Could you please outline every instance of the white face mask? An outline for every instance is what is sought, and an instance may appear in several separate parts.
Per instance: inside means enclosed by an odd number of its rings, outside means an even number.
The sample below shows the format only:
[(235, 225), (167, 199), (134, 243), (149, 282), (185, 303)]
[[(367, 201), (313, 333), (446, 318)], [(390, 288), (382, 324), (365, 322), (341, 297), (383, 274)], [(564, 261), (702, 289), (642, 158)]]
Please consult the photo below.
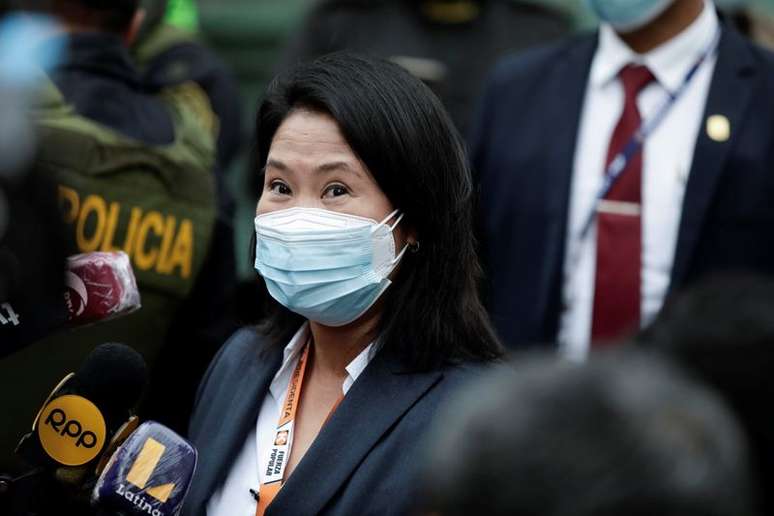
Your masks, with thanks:
[(321, 209), (307, 208), (291, 208), (257, 216), (255, 220), (256, 238), (256, 270), (263, 276), (271, 296), (288, 309), (316, 322), (330, 326), (340, 326), (356, 320), (371, 307), (391, 283), (388, 277), (405, 252), (406, 246), (396, 257), (393, 231), (402, 218), (401, 214), (391, 227), (385, 223), (397, 214), (397, 209), (380, 222), (366, 218)]

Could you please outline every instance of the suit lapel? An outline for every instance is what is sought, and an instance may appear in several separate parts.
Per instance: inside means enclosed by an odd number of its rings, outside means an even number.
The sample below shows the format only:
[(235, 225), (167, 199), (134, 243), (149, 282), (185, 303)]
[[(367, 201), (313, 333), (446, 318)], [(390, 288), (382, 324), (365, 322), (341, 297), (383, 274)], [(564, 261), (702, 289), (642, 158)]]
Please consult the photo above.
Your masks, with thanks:
[(286, 514), (318, 514), (344, 484), (352, 473), (382, 436), (434, 385), (443, 377), (441, 372), (410, 374), (399, 373), (398, 361), (381, 351), (357, 380), (331, 418), (319, 433), (313, 444), (268, 509), (267, 516)]
[(226, 393), (214, 400), (209, 400), (214, 408), (213, 412), (208, 414), (206, 426), (200, 431), (197, 441), (207, 443), (200, 452), (199, 464), (203, 467), (197, 472), (199, 487), (196, 491), (206, 496), (197, 506), (203, 507), (209, 497), (218, 486), (244, 444), (251, 429), (255, 426), (260, 408), (274, 376), (281, 365), (283, 352), (281, 348), (266, 350), (264, 354), (258, 355), (259, 346), (256, 346), (256, 354), (254, 360), (245, 365), (245, 370), (238, 378), (226, 379), (234, 382)]
[[(672, 274), (671, 290), (683, 283), (689, 265), (705, 218), (727, 158), (729, 151), (733, 146), (751, 97), (752, 89), (752, 77), (755, 70), (754, 60), (747, 42), (735, 30), (725, 27), (719, 44), (717, 60), (694, 153), (694, 157), (686, 189)], [(731, 129), (730, 138), (725, 141), (715, 141), (708, 135), (707, 120), (716, 114), (726, 118)]]
[(548, 144), (552, 150), (546, 154), (544, 177), (540, 178), (541, 183), (547, 186), (545, 203), (551, 215), (540, 233), (545, 239), (544, 250), (533, 270), (540, 271), (538, 294), (535, 305), (536, 313), (541, 319), (538, 323), (543, 327), (542, 335), (547, 336), (555, 335), (558, 320), (545, 320), (545, 314), (561, 313), (557, 304), (561, 302), (560, 287), (564, 260), (570, 189), (573, 175), (575, 151), (578, 132), (592, 60), (597, 46), (597, 36), (580, 39), (580, 44), (572, 46), (562, 60), (553, 67), (552, 81), (545, 81), (544, 98), (547, 107), (541, 122), (549, 125), (545, 132), (548, 136)]

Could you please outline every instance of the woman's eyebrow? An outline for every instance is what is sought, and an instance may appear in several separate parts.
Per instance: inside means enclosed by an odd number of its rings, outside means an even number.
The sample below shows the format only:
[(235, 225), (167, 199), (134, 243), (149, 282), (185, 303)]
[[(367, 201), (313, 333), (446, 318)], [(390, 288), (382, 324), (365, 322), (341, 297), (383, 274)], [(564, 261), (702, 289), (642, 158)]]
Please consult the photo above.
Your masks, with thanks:
[[(349, 172), (360, 178), (364, 177), (359, 169), (348, 162), (339, 160), (340, 161), (333, 161), (321, 164), (315, 167), (316, 172), (327, 173), (338, 171), (342, 171)], [(283, 172), (292, 172), (292, 169), (288, 165), (281, 161), (273, 158), (269, 158), (266, 163), (264, 170), (271, 168)]]
[(346, 171), (350, 172), (354, 174), (359, 177), (361, 176), (361, 172), (359, 171), (357, 167), (353, 167), (349, 162), (345, 161), (334, 161), (332, 162), (324, 163), (316, 167), (318, 172)]
[(275, 159), (269, 158), (267, 161), (265, 168), (269, 168), (269, 167), (277, 169), (283, 171), (287, 171), (290, 169), (284, 163)]

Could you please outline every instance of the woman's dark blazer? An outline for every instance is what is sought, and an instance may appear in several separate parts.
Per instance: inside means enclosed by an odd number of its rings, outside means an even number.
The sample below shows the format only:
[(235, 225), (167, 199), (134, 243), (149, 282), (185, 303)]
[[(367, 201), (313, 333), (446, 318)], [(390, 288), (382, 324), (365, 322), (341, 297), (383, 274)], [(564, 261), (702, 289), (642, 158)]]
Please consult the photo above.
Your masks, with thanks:
[[(438, 406), (456, 388), (481, 374), (481, 366), (459, 366), (418, 373), (407, 373), (389, 353), (382, 351), (377, 354), (349, 391), (268, 509), (267, 516), (350, 515), (391, 515), (406, 514), (412, 505), (423, 440)], [(182, 516), (205, 515), (207, 500), (224, 480), (251, 430), (255, 427), (258, 414), (271, 381), (281, 365), (283, 349), (268, 347), (264, 338), (251, 329), (244, 329), (237, 332), (221, 349), (207, 371), (200, 386), (190, 426), (189, 437), (200, 453), (198, 467)]]

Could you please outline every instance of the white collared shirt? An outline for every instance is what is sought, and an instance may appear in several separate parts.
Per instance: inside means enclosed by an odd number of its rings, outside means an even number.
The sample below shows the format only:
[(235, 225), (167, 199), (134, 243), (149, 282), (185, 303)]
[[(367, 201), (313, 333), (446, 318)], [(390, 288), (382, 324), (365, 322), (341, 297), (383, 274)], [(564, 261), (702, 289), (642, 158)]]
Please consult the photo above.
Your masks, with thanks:
[[(257, 504), (249, 489), (259, 491), (259, 484), (263, 482), (267, 457), (261, 451), (270, 448), (273, 443), (278, 422), (290, 379), (309, 336), (309, 328), (307, 322), (294, 336), (285, 348), (282, 364), (272, 381), (259, 413), (255, 427), (249, 434), (226, 479), (219, 489), (213, 493), (207, 504), (207, 516), (255, 516)], [(345, 395), (370, 362), (374, 346), (373, 342), (361, 352), (346, 368), (348, 374), (342, 385), (342, 391)]]
[[(599, 43), (592, 62), (577, 137), (570, 201), (563, 283), (564, 308), (560, 322), (559, 341), (562, 352), (574, 359), (584, 359), (589, 349), (594, 294), (596, 253), (596, 226), (592, 228), (584, 239), (580, 239), (582, 228), (593, 209), (596, 197), (602, 185), (609, 142), (623, 110), (624, 95), (618, 74), (625, 65), (632, 63), (646, 65), (657, 79), (641, 90), (637, 103), (643, 121), (647, 121), (659, 108), (668, 94), (676, 92), (689, 71), (712, 44), (720, 26), (712, 1), (707, 0), (699, 17), (681, 33), (666, 43), (645, 54), (637, 54), (626, 45), (609, 25), (602, 24), (599, 31)], [(714, 53), (702, 65), (682, 95), (673, 105), (667, 116), (645, 142), (643, 151), (642, 214), (641, 325), (649, 323), (661, 308), (669, 286), (682, 210), (682, 205), (696, 141), (702, 125), (707, 96), (716, 61)]]

